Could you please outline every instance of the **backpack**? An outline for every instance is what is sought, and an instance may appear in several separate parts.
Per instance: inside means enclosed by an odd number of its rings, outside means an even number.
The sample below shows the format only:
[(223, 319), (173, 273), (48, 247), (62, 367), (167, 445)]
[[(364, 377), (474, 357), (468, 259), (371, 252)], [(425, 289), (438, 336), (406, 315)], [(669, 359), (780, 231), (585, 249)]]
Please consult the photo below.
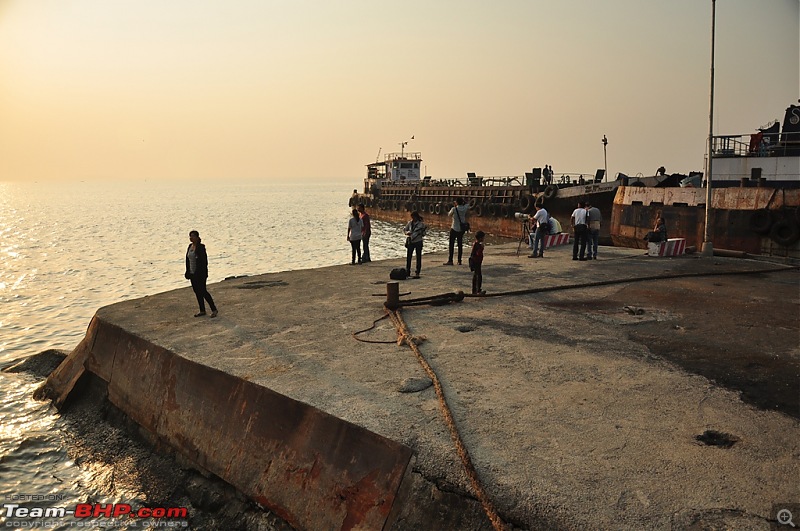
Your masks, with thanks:
[(404, 268), (395, 268), (391, 270), (389, 277), (393, 280), (405, 280), (408, 276), (408, 271)]

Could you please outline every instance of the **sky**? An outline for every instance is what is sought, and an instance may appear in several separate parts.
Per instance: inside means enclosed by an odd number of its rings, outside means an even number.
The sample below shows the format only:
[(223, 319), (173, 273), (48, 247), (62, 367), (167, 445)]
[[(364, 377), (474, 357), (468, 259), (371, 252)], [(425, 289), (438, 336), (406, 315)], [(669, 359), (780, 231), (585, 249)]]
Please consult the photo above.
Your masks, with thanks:
[[(424, 174), (443, 179), (462, 178), (470, 171), (485, 176), (514, 176), (549, 163), (556, 173), (591, 173), (604, 166), (603, 135), (607, 137), (608, 174), (651, 175), (662, 165), (670, 172), (702, 171), (708, 136), (712, 0), (404, 0), (0, 0), (0, 181), (125, 179), (266, 180), (362, 180), (368, 163), (400, 149), (422, 153)], [(775, 119), (782, 120), (785, 108), (800, 98), (800, 0), (716, 0), (716, 26), (714, 134), (747, 134)]]

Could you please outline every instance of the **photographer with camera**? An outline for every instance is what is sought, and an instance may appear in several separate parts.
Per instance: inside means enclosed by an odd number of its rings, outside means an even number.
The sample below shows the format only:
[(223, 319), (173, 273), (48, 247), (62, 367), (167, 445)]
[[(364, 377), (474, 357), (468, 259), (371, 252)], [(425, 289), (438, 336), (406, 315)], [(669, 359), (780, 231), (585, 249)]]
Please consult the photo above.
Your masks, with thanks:
[(545, 245), (545, 237), (550, 233), (549, 215), (546, 209), (540, 204), (536, 204), (536, 212), (533, 217), (534, 221), (536, 221), (536, 230), (534, 238), (533, 249), (532, 254), (528, 257), (533, 258), (537, 257), (542, 258)]

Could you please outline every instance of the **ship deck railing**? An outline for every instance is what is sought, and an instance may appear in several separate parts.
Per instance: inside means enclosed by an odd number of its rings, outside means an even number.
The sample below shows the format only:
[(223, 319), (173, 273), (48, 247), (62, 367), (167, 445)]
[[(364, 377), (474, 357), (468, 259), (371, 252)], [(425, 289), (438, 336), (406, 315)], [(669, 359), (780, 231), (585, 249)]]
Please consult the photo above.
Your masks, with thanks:
[[(403, 152), (401, 153), (389, 153), (385, 154), (384, 158), (384, 162), (391, 162), (397, 160), (421, 161), (421, 152)], [(376, 162), (375, 164), (380, 164)]]
[(764, 157), (787, 156), (800, 156), (800, 133), (764, 134), (759, 137), (758, 133), (751, 134), (713, 136), (712, 153), (715, 158), (738, 157)]

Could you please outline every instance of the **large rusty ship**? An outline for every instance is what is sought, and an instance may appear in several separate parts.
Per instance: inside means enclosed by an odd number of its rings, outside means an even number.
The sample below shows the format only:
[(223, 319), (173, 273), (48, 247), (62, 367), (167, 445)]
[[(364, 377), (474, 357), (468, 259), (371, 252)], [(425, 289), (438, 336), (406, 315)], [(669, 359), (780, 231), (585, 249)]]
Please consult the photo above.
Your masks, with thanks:
[[(367, 165), (367, 173), (362, 190), (355, 190), (349, 204), (353, 206), (362, 203), (372, 208), (371, 215), (376, 219), (406, 223), (412, 210), (420, 212), (428, 225), (445, 229), (452, 224), (448, 214), (456, 198), (460, 198), (470, 206), (469, 219), (473, 231), (482, 230), (489, 234), (507, 237), (526, 237), (528, 215), (534, 212), (536, 203), (543, 204), (552, 217), (556, 217), (567, 231), (570, 216), (579, 201), (590, 201), (604, 212), (610, 213), (616, 191), (628, 178), (604, 181), (605, 171), (601, 168), (593, 174), (574, 173), (550, 175), (540, 167), (516, 176), (479, 176), (469, 172), (465, 179), (433, 179), (429, 176), (421, 177), (422, 159), (420, 152), (403, 152), (385, 154), (383, 159)], [(611, 238), (608, 224), (600, 237), (610, 244)]]
[(527, 239), (530, 228), (526, 218), (534, 212), (537, 204), (543, 205), (551, 217), (558, 219), (564, 231), (571, 233), (570, 217), (579, 202), (587, 202), (599, 208), (607, 219), (601, 226), (600, 242), (605, 245), (611, 245), (613, 240), (611, 232), (613, 224), (609, 222), (615, 198), (619, 190), (625, 187), (658, 187), (675, 186), (688, 176), (681, 174), (667, 175), (661, 167), (656, 175), (629, 177), (620, 173), (614, 180), (606, 180), (606, 169), (598, 169), (593, 173), (565, 173), (553, 174), (540, 167), (535, 167), (521, 175), (509, 176), (483, 176), (467, 173), (465, 179), (433, 179), (429, 176), (421, 177), (422, 159), (420, 152), (403, 152), (385, 154), (383, 159), (367, 165), (367, 173), (362, 190), (356, 189), (350, 199), (350, 207), (362, 203), (371, 208), (371, 215), (376, 219), (401, 223), (407, 223), (411, 210), (420, 212), (428, 225), (444, 229), (450, 227), (451, 221), (448, 214), (456, 198), (461, 198), (470, 206), (469, 221), (473, 231), (480, 230), (497, 236)]

